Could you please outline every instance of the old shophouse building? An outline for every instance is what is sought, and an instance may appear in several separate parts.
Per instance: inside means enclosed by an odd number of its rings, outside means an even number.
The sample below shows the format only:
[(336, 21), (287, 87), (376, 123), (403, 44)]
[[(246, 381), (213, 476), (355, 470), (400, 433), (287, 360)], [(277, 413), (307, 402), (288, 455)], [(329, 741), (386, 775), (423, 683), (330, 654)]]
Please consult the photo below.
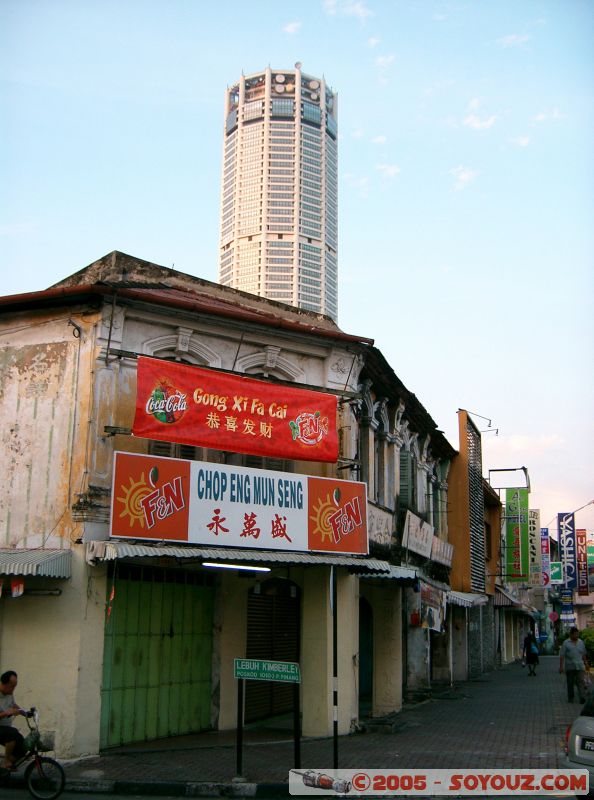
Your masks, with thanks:
[[(5, 665), (20, 672), (20, 703), (41, 706), (46, 724), (56, 732), (56, 750), (61, 757), (95, 752), (108, 746), (204, 730), (234, 728), (236, 718), (235, 658), (264, 658), (300, 662), (303, 734), (326, 735), (332, 731), (332, 577), (337, 583), (338, 721), (341, 734), (355, 729), (362, 715), (397, 712), (407, 694), (428, 689), (434, 680), (451, 680), (451, 653), (446, 624), (452, 551), (448, 528), (448, 472), (455, 452), (419, 401), (399, 380), (370, 339), (345, 333), (328, 317), (269, 301), (114, 252), (47, 290), (0, 299), (1, 408), (6, 490), (0, 499), (0, 647)], [(161, 539), (133, 532), (150, 491), (180, 464), (203, 464), (204, 475), (234, 470), (258, 480), (267, 473), (334, 481), (329, 504), (339, 505), (348, 488), (336, 481), (362, 483), (367, 497), (368, 553), (317, 547), (299, 550), (286, 544), (195, 542), (171, 528)], [(138, 402), (139, 357), (169, 369), (208, 370), (215, 380), (257, 379), (276, 392), (281, 406), (284, 392), (303, 390), (337, 398), (338, 457), (326, 462), (226, 448), (223, 439), (205, 445), (130, 435)], [(287, 711), (291, 700), (283, 686), (248, 684), (245, 713), (250, 721)], [(147, 466), (121, 483), (115, 481), (116, 452)], [(182, 506), (172, 480), (167, 508)], [(317, 507), (320, 527), (328, 511), (321, 501)], [(242, 571), (251, 565), (268, 572)]]

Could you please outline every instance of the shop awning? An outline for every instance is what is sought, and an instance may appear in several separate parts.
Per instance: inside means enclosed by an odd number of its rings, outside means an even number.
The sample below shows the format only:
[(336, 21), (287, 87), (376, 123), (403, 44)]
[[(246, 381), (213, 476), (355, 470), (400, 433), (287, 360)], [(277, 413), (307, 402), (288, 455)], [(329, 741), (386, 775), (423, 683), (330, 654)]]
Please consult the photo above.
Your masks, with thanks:
[(408, 583), (412, 585), (417, 579), (417, 571), (413, 568), (405, 566), (388, 564), (389, 570), (381, 573), (377, 572), (368, 574), (364, 573), (359, 576), (362, 578), (367, 578), (388, 579), (395, 580), (402, 583)]
[(244, 563), (256, 563), (303, 565), (332, 565), (346, 567), (352, 572), (381, 573), (389, 571), (390, 566), (388, 562), (371, 558), (346, 555), (247, 549), (190, 546), (140, 544), (111, 540), (109, 541), (92, 541), (87, 544), (87, 563), (94, 564), (101, 561), (110, 561), (120, 559), (130, 559), (162, 557), (177, 559), (189, 559), (197, 561), (226, 561)]
[(0, 550), (0, 575), (22, 575), (58, 578), (71, 578), (71, 550), (64, 550), (12, 549), (10, 550)]
[(488, 602), (488, 597), (485, 595), (476, 593), (453, 591), (449, 591), (447, 594), (447, 602), (453, 605), (464, 607), (473, 607), (483, 605)]
[(495, 590), (494, 604), (496, 607), (511, 606), (519, 607), (523, 604), (512, 595), (500, 587), (496, 585)]

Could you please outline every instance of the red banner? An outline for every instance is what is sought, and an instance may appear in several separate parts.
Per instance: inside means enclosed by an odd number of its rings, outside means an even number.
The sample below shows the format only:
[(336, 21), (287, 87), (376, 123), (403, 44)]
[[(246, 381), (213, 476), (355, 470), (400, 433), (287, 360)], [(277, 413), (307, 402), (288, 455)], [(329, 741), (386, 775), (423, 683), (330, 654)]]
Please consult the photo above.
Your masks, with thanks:
[(338, 457), (338, 439), (336, 421), (337, 398), (333, 395), (280, 385), (246, 377), (142, 357), (138, 358), (136, 410), (132, 431), (135, 436), (227, 451), (296, 460), (336, 462)]
[(586, 597), (589, 593), (589, 581), (587, 555), (587, 534), (586, 529), (576, 529), (577, 570), (577, 583), (578, 595)]

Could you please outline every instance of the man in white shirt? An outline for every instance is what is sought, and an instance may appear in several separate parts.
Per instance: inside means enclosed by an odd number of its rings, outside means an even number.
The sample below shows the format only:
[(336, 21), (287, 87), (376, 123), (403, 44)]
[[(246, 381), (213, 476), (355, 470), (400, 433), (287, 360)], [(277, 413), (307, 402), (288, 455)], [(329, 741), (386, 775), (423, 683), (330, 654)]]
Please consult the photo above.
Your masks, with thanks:
[(577, 685), (580, 703), (584, 703), (586, 694), (584, 685), (585, 671), (588, 666), (586, 647), (583, 641), (579, 637), (579, 633), (578, 628), (574, 626), (570, 629), (569, 638), (564, 641), (560, 649), (560, 660), (559, 673), (565, 672), (567, 684), (567, 690), (568, 702), (573, 702), (574, 698), (574, 687)]

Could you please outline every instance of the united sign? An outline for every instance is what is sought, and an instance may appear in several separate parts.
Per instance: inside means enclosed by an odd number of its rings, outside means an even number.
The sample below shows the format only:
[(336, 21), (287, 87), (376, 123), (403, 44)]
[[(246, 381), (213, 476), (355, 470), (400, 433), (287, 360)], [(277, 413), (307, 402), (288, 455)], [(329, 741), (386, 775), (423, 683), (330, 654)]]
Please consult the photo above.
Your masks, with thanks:
[(211, 545), (217, 547), (236, 547), (296, 551), (313, 551), (356, 554), (368, 554), (366, 483), (200, 462), (115, 452), (110, 535), (116, 537)]
[(336, 462), (338, 457), (337, 398), (333, 395), (250, 378), (223, 372), (142, 357), (138, 358), (136, 409), (132, 432), (134, 436), (240, 453), (296, 460)]

